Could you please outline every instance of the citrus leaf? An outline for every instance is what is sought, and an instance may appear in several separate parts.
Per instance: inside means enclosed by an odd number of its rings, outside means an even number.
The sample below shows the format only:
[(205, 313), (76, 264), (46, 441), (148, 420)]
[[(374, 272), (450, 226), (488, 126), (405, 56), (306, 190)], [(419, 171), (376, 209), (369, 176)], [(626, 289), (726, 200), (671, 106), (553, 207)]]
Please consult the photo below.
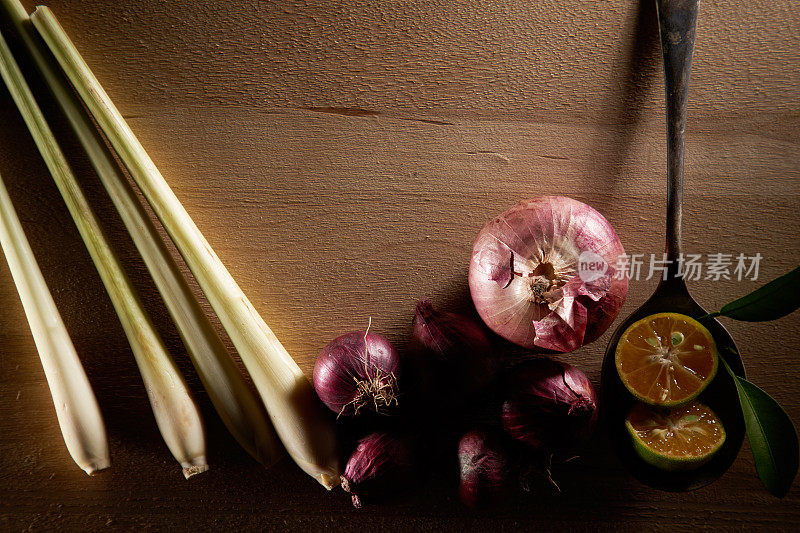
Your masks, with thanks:
[(749, 321), (753, 322), (774, 320), (782, 317), (800, 308), (800, 266), (788, 273), (772, 281), (743, 297), (726, 304), (721, 310), (707, 316), (723, 316), (742, 321)]
[(753, 454), (758, 475), (765, 488), (775, 496), (781, 498), (787, 494), (797, 473), (800, 456), (797, 433), (792, 421), (778, 403), (760, 388), (743, 378), (735, 375), (727, 363), (723, 360), (724, 366), (735, 382), (743, 414), (749, 442)]

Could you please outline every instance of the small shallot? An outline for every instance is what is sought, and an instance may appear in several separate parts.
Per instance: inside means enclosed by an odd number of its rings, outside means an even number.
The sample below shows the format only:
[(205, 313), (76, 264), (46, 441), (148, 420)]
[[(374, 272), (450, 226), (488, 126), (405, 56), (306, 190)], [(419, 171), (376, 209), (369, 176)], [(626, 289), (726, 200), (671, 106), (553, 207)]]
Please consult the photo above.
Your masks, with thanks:
[(548, 456), (555, 454), (561, 456), (570, 452), (590, 437), (596, 424), (598, 413), (598, 400), (593, 387), (583, 372), (571, 365), (544, 357), (519, 365), (514, 371), (507, 398), (502, 407), (502, 420), (505, 431), (520, 442)]
[(498, 365), (491, 343), (482, 326), (474, 320), (464, 315), (434, 309), (429, 299), (421, 299), (417, 305), (413, 325), (413, 345), (420, 359), (422, 380), (432, 380), (439, 396), (447, 395), (455, 404), (488, 385), (494, 378)]
[(341, 481), (342, 488), (351, 494), (353, 505), (357, 508), (362, 507), (362, 501), (375, 501), (398, 493), (409, 487), (415, 478), (415, 465), (413, 449), (410, 440), (403, 436), (384, 432), (375, 432), (361, 439), (347, 462)]
[(458, 455), (460, 471), (459, 497), (465, 505), (473, 507), (489, 499), (510, 485), (510, 480), (512, 471), (510, 458), (506, 448), (502, 442), (501, 436), (482, 430), (474, 430), (463, 435), (458, 446)]
[(313, 375), (313, 381), (316, 392), (325, 405), (339, 416), (354, 417), (370, 411), (380, 414), (390, 414), (393, 408), (398, 405), (399, 395), (398, 382), (400, 371), (400, 362), (397, 350), (382, 336), (366, 331), (348, 333), (333, 340), (322, 351), (316, 362)]

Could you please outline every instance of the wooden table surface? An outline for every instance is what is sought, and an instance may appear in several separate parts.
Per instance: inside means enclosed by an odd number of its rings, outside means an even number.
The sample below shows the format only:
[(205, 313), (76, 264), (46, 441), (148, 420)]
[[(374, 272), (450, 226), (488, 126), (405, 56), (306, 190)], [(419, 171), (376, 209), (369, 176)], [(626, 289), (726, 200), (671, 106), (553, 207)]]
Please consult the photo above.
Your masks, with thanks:
[[(208, 240), (304, 371), (310, 372), (318, 352), (333, 337), (368, 324), (401, 347), (408, 341), (414, 302), (425, 295), (447, 309), (470, 311), (466, 276), (473, 238), (486, 220), (523, 198), (547, 194), (567, 195), (592, 204), (613, 223), (629, 253), (662, 253), (665, 199), (665, 151), (661, 70), (653, 8), (632, 0), (448, 1), (234, 1), (230, 2), (71, 0), (48, 2)], [(730, 471), (711, 486), (691, 493), (671, 494), (644, 487), (627, 475), (600, 435), (578, 465), (563, 471), (563, 495), (538, 490), (480, 512), (465, 512), (447, 481), (435, 477), (403, 501), (353, 511), (343, 491), (328, 493), (286, 460), (267, 472), (240, 450), (216, 417), (139, 257), (84, 155), (46, 99), (42, 102), (110, 237), (202, 406), (208, 431), (210, 472), (186, 481), (158, 434), (131, 352), (93, 265), (8, 93), (0, 87), (0, 167), (38, 259), (96, 391), (109, 430), (113, 468), (89, 478), (70, 460), (59, 432), (44, 376), (7, 265), (0, 261), (0, 531), (68, 529), (72, 530), (323, 529), (357, 530), (500, 529), (793, 529), (800, 520), (800, 488), (797, 483), (783, 501), (769, 496), (759, 484), (747, 442)], [(688, 120), (684, 230), (687, 252), (763, 255), (758, 281), (697, 281), (689, 287), (703, 305), (713, 309), (800, 263), (800, 13), (794, 0), (737, 2), (702, 0)], [(728, 325), (743, 354), (750, 379), (768, 391), (800, 423), (799, 313), (773, 323)], [(597, 382), (608, 333), (598, 341), (564, 357)], [(655, 287), (655, 280), (632, 281), (622, 317), (637, 307)]]

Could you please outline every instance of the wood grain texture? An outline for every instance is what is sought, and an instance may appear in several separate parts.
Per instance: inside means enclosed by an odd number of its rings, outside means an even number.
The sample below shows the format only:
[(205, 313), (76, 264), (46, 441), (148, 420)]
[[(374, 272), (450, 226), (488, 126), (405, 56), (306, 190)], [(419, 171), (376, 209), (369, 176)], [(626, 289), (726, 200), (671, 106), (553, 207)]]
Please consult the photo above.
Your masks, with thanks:
[[(227, 2), (70, 0), (48, 2), (218, 254), (305, 371), (310, 372), (319, 349), (335, 336), (368, 323), (400, 347), (407, 343), (414, 302), (426, 295), (447, 309), (469, 311), (466, 271), (474, 236), (485, 221), (523, 197), (561, 193), (592, 204), (613, 223), (629, 253), (662, 253), (666, 162), (662, 88), (654, 13), (648, 2), (576, 0), (490, 3), (451, 1)], [(800, 490), (796, 485), (782, 501), (770, 497), (759, 485), (747, 444), (730, 471), (715, 484), (694, 493), (666, 494), (643, 487), (627, 476), (600, 435), (580, 463), (563, 471), (561, 496), (542, 491), (514, 498), (482, 513), (465, 513), (446, 478), (437, 476), (401, 502), (354, 511), (342, 492), (326, 493), (287, 461), (266, 472), (241, 451), (214, 414), (143, 265), (96, 177), (50, 102), (42, 100), (65, 149), (147, 307), (197, 395), (208, 424), (211, 471), (186, 482), (158, 435), (130, 350), (91, 261), (7, 92), (0, 88), (0, 169), (94, 387), (107, 421), (112, 447), (112, 470), (89, 479), (71, 463), (60, 436), (44, 378), (7, 265), (0, 261), (0, 530), (324, 529), (357, 530), (503, 529), (692, 530), (700, 528), (792, 530), (800, 519)], [(800, 15), (793, 0), (737, 2), (703, 0), (698, 26), (687, 134), (684, 245), (688, 253), (762, 253), (760, 282), (699, 281), (689, 287), (702, 304), (712, 309), (797, 265), (800, 258)], [(765, 388), (800, 422), (797, 351), (800, 314), (770, 324), (730, 324), (752, 381)], [(607, 336), (565, 357), (597, 383)], [(632, 282), (624, 316), (653, 291), (655, 280)]]

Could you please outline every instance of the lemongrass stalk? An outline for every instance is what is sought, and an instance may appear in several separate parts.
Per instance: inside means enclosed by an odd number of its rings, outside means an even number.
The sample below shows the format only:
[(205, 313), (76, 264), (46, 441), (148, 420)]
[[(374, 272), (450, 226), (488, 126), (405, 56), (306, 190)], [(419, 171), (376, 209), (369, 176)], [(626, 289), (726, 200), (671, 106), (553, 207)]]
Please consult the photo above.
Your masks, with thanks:
[(285, 447), (298, 466), (329, 489), (339, 483), (339, 470), (333, 421), (317, 398), (312, 386), (299, 367), (261, 317), (203, 236), (80, 55), (50, 10), (40, 5), (31, 17), (36, 27), (73, 85), (113, 146), (175, 243), (234, 343), (262, 398), (275, 428)]
[(138, 365), (160, 430), (168, 446), (183, 468), (183, 473), (187, 477), (207, 470), (204, 433), (200, 414), (179, 371), (169, 356), (151, 321), (145, 313), (118, 261), (107, 241), (95, 216), (82, 192), (36, 102), (4, 38), (0, 33), (0, 73), (55, 181), (109, 294), (125, 331)]
[(227, 349), (199, 304), (152, 222), (91, 121), (77, 96), (61, 74), (58, 65), (53, 64), (19, 0), (0, 0), (0, 6), (11, 21), (55, 99), (64, 113), (113, 202), (144, 261), (180, 334), (187, 351), (216, 410), (231, 433), (248, 453), (267, 466), (273, 464), (283, 452), (261, 401), (248, 385)]
[(75, 463), (89, 475), (110, 466), (109, 451), (105, 428), (96, 398), (67, 331), (39, 268), (1, 177), (0, 179), (0, 244), (4, 252), (30, 327), (51, 393), (59, 425), (67, 448)]

